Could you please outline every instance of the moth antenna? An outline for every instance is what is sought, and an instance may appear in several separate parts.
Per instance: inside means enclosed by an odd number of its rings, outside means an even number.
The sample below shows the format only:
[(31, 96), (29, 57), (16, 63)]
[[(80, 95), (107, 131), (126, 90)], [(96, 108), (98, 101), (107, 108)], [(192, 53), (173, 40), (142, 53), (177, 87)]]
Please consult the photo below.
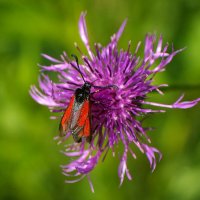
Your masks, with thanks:
[(100, 88), (98, 89), (103, 88), (101, 89), (107, 88), (111, 88), (118, 89), (118, 86), (113, 84), (113, 85), (99, 86), (97, 86), (93, 85), (94, 82), (98, 80), (99, 79), (95, 79), (95, 80), (91, 82), (92, 86), (95, 88)]
[(78, 58), (75, 54), (71, 54), (71, 55), (75, 60), (80, 74), (84, 82), (86, 82), (82, 73), (80, 69), (79, 62), (78, 63)]

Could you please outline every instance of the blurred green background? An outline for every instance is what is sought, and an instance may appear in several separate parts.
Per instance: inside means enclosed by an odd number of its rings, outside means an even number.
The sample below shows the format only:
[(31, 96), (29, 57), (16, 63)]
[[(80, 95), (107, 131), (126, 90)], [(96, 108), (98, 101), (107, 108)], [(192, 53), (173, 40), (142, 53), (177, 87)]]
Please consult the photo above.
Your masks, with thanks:
[[(72, 185), (64, 183), (65, 178), (61, 173), (59, 165), (67, 163), (67, 159), (60, 153), (61, 147), (57, 145), (53, 138), (57, 133), (58, 121), (49, 120), (50, 114), (47, 108), (39, 105), (32, 100), (28, 93), (31, 84), (36, 84), (39, 73), (38, 63), (45, 64), (46, 60), (39, 55), (45, 53), (57, 58), (64, 51), (71, 53), (76, 51), (73, 45), (75, 41), (83, 48), (83, 45), (79, 37), (77, 25), (81, 11), (87, 10), (87, 22), (89, 35), (92, 43), (96, 41), (106, 45), (110, 37), (118, 28), (124, 19), (128, 16), (128, 23), (119, 44), (121, 48), (126, 48), (128, 41), (132, 39), (132, 53), (138, 41), (143, 41), (147, 32), (162, 34), (165, 42), (173, 43), (176, 49), (187, 47), (185, 51), (175, 57), (172, 63), (168, 65), (167, 71), (156, 78), (156, 83), (168, 83), (172, 86), (177, 85), (200, 85), (200, 0), (170, 0), (166, 1), (156, 0), (152, 1), (130, 0), (76, 0), (72, 1), (66, 0), (44, 0), (40, 1), (28, 0), (0, 0), (0, 96), (1, 100), (0, 113), (0, 200), (27, 200), (44, 199), (48, 200), (105, 199), (142, 199), (155, 200), (159, 199), (190, 200), (200, 199), (200, 106), (185, 110), (170, 110), (166, 113), (154, 115), (147, 119), (145, 125), (157, 128), (148, 134), (152, 137), (152, 145), (160, 149), (163, 154), (163, 158), (157, 167), (154, 173), (150, 173), (149, 164), (145, 156), (137, 151), (138, 159), (134, 160), (129, 156), (128, 166), (134, 178), (131, 182), (126, 179), (120, 188), (117, 174), (118, 164), (118, 155), (115, 159), (109, 153), (104, 163), (100, 162), (91, 175), (96, 192), (92, 194), (86, 179), (78, 183)], [(183, 88), (179, 90), (169, 90), (165, 96), (152, 95), (155, 100), (165, 103), (172, 103), (181, 94), (185, 91), (187, 100), (200, 97), (200, 89)]]

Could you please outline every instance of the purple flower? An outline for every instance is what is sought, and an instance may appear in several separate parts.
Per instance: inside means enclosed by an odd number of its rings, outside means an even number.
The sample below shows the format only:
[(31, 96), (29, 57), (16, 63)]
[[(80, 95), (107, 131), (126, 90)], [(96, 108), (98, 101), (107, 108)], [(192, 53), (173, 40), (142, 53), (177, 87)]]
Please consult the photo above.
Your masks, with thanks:
[[(129, 52), (131, 43), (129, 41), (127, 50), (119, 50), (117, 45), (126, 24), (126, 19), (122, 24), (117, 33), (112, 36), (109, 44), (104, 47), (99, 44), (94, 44), (95, 51), (92, 52), (88, 37), (85, 19), (85, 13), (82, 13), (79, 21), (79, 32), (82, 40), (87, 50), (88, 55), (84, 55), (76, 43), (75, 45), (81, 55), (80, 69), (86, 81), (96, 86), (116, 85), (117, 86), (98, 89), (92, 86), (90, 95), (91, 105), (90, 115), (92, 121), (91, 126), (92, 140), (90, 144), (84, 140), (80, 143), (67, 144), (64, 154), (68, 157), (73, 158), (68, 164), (62, 166), (63, 174), (69, 178), (66, 182), (70, 183), (78, 181), (87, 175), (91, 187), (93, 192), (93, 187), (89, 175), (101, 158), (104, 158), (110, 149), (115, 157), (116, 151), (116, 147), (119, 143), (123, 144), (124, 150), (119, 152), (120, 158), (118, 173), (121, 185), (126, 175), (129, 180), (132, 179), (127, 166), (127, 158), (129, 152), (135, 158), (137, 157), (131, 148), (133, 142), (139, 149), (143, 153), (147, 156), (153, 172), (156, 166), (156, 153), (160, 160), (162, 156), (159, 150), (149, 145), (150, 139), (147, 134), (147, 129), (142, 126), (140, 118), (148, 113), (161, 112), (165, 112), (165, 110), (155, 109), (151, 107), (175, 108), (185, 109), (195, 106), (200, 100), (200, 98), (192, 101), (182, 101), (183, 95), (174, 104), (163, 104), (155, 102), (150, 102), (147, 98), (148, 93), (155, 91), (162, 94), (161, 87), (166, 87), (166, 84), (158, 85), (153, 85), (152, 82), (156, 74), (164, 71), (166, 66), (173, 58), (176, 54), (182, 51), (182, 49), (176, 51), (172, 48), (171, 54), (168, 50), (168, 45), (162, 46), (162, 37), (159, 38), (157, 44), (155, 35), (147, 34), (144, 44), (144, 57), (140, 58), (136, 55), (140, 46), (139, 42), (134, 53)], [(30, 94), (34, 100), (43, 105), (48, 106), (51, 112), (59, 112), (63, 113), (67, 106), (76, 89), (80, 87), (85, 83), (76, 68), (76, 62), (68, 57), (65, 52), (59, 61), (47, 55), (42, 55), (53, 63), (53, 65), (47, 66), (41, 66), (41, 75), (39, 79), (40, 91), (34, 86), (31, 87)], [(57, 75), (57, 82), (53, 82), (49, 77), (46, 72), (55, 72)], [(59, 141), (63, 142), (72, 137), (70, 131), (62, 138), (58, 137)], [(151, 106), (149, 109), (146, 105)]]

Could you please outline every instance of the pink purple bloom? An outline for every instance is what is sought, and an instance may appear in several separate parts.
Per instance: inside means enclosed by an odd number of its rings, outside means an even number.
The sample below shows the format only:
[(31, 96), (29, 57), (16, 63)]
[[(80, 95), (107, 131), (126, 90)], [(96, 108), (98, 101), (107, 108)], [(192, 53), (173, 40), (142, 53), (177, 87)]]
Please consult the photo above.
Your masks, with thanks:
[[(182, 101), (183, 95), (174, 104), (163, 104), (151, 101), (147, 98), (149, 93), (154, 91), (163, 94), (160, 88), (168, 86), (166, 84), (156, 85), (152, 83), (156, 74), (164, 71), (166, 67), (172, 60), (175, 55), (182, 51), (172, 49), (170, 53), (167, 45), (162, 45), (163, 41), (161, 36), (157, 41), (155, 35), (147, 34), (144, 43), (144, 53), (143, 58), (138, 57), (137, 53), (140, 46), (139, 42), (134, 53), (130, 52), (130, 41), (126, 50), (118, 49), (118, 41), (122, 34), (126, 24), (126, 19), (122, 24), (117, 33), (112, 36), (109, 44), (104, 47), (100, 44), (96, 44), (91, 48), (89, 41), (85, 19), (85, 13), (82, 13), (78, 24), (80, 36), (87, 50), (87, 55), (83, 54), (79, 47), (75, 44), (80, 54), (80, 67), (85, 80), (97, 86), (115, 85), (116, 87), (103, 88), (98, 90), (94, 87), (91, 88), (91, 93), (90, 97), (91, 103), (91, 124), (92, 140), (90, 144), (84, 140), (80, 143), (67, 144), (63, 153), (70, 158), (69, 163), (62, 166), (63, 174), (67, 176), (66, 182), (70, 183), (78, 181), (87, 175), (93, 191), (93, 187), (90, 180), (89, 173), (94, 169), (98, 162), (104, 158), (110, 149), (114, 156), (119, 153), (120, 157), (120, 161), (118, 169), (118, 175), (120, 179), (120, 186), (126, 176), (130, 181), (132, 178), (127, 165), (128, 153), (134, 158), (137, 158), (132, 149), (131, 144), (135, 144), (144, 155), (148, 158), (152, 171), (156, 168), (156, 153), (160, 161), (162, 156), (159, 150), (150, 145), (150, 139), (147, 134), (147, 129), (143, 127), (140, 120), (142, 116), (157, 112), (166, 112), (161, 108), (174, 108), (185, 109), (195, 106), (200, 100), (200, 98), (192, 101)], [(80, 87), (84, 84), (79, 72), (75, 69), (76, 65), (75, 61), (65, 53), (58, 60), (47, 55), (42, 55), (53, 63), (49, 66), (41, 66), (41, 74), (39, 80), (39, 84), (40, 90), (32, 85), (30, 93), (33, 99), (39, 103), (46, 106), (54, 113), (60, 112), (62, 114), (68, 105), (71, 97), (76, 89)], [(57, 82), (52, 81), (48, 75), (50, 71), (57, 74)], [(64, 138), (58, 138), (60, 142), (64, 142), (68, 139), (73, 137), (69, 131)], [(118, 153), (116, 147), (119, 143), (123, 143), (123, 151)]]

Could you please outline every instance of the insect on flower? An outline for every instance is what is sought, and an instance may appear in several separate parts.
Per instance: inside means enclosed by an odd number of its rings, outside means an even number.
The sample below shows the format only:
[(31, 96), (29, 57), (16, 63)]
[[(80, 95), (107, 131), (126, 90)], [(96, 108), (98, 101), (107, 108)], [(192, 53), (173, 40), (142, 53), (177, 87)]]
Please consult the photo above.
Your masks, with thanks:
[(85, 81), (84, 77), (80, 69), (77, 56), (76, 56), (72, 54), (73, 57), (75, 58), (78, 69), (76, 68), (75, 68), (80, 74), (84, 82), (84, 85), (80, 88), (76, 89), (74, 94), (71, 98), (69, 104), (64, 113), (61, 120), (59, 128), (61, 137), (65, 136), (70, 130), (71, 132), (75, 142), (79, 142), (78, 143), (82, 141), (82, 137), (86, 138), (87, 141), (90, 142), (92, 137), (91, 133), (91, 129), (90, 106), (90, 90), (92, 86), (96, 88), (100, 88), (117, 87), (115, 86), (110, 85), (103, 87), (104, 86), (101, 87), (95, 86), (90, 83)]
[[(200, 98), (188, 101), (183, 101), (183, 95), (179, 97), (176, 101), (169, 104), (161, 103), (152, 101), (149, 96), (153, 91), (163, 95), (162, 87), (169, 86), (165, 84), (156, 85), (154, 81), (157, 74), (164, 72), (167, 66), (177, 54), (184, 49), (174, 50), (169, 50), (169, 44), (164, 45), (162, 35), (157, 40), (155, 35), (147, 34), (143, 43), (143, 52), (141, 56), (137, 55), (142, 43), (140, 41), (133, 52), (131, 48), (131, 41), (126, 49), (118, 49), (118, 42), (126, 25), (127, 20), (124, 21), (116, 33), (112, 35), (110, 42), (104, 46), (98, 43), (94, 43), (94, 48), (92, 48), (88, 35), (85, 17), (86, 13), (82, 12), (78, 24), (80, 36), (87, 50), (85, 55), (77, 45), (75, 45), (81, 55), (82, 62), (79, 64), (76, 55), (71, 61), (65, 52), (59, 60), (46, 55), (42, 55), (47, 59), (54, 63), (49, 66), (41, 66), (41, 74), (39, 80), (39, 89), (35, 86), (31, 87), (30, 93), (33, 99), (40, 104), (47, 106), (51, 112), (56, 113), (61, 112), (65, 111), (60, 123), (60, 133), (59, 142), (63, 142), (72, 136), (75, 140), (71, 143), (66, 145), (63, 152), (66, 157), (70, 158), (66, 164), (62, 165), (62, 172), (67, 178), (66, 183), (73, 183), (87, 177), (93, 192), (93, 188), (89, 175), (102, 158), (104, 159), (107, 152), (111, 152), (113, 156), (119, 155), (119, 160), (118, 174), (120, 181), (120, 185), (123, 183), (125, 176), (131, 181), (132, 177), (127, 162), (129, 156), (136, 158), (135, 150), (132, 148), (135, 146), (146, 156), (149, 161), (152, 171), (155, 170), (157, 158), (161, 159), (162, 155), (160, 151), (152, 145), (148, 132), (150, 130), (142, 124), (143, 118), (151, 113), (163, 113), (166, 109), (185, 109), (190, 108), (196, 105), (200, 102)], [(52, 81), (49, 75), (50, 72), (55, 73), (57, 77), (56, 81)], [(123, 149), (117, 147), (120, 143), (123, 147)], [(54, 119), (59, 118), (55, 115)]]

